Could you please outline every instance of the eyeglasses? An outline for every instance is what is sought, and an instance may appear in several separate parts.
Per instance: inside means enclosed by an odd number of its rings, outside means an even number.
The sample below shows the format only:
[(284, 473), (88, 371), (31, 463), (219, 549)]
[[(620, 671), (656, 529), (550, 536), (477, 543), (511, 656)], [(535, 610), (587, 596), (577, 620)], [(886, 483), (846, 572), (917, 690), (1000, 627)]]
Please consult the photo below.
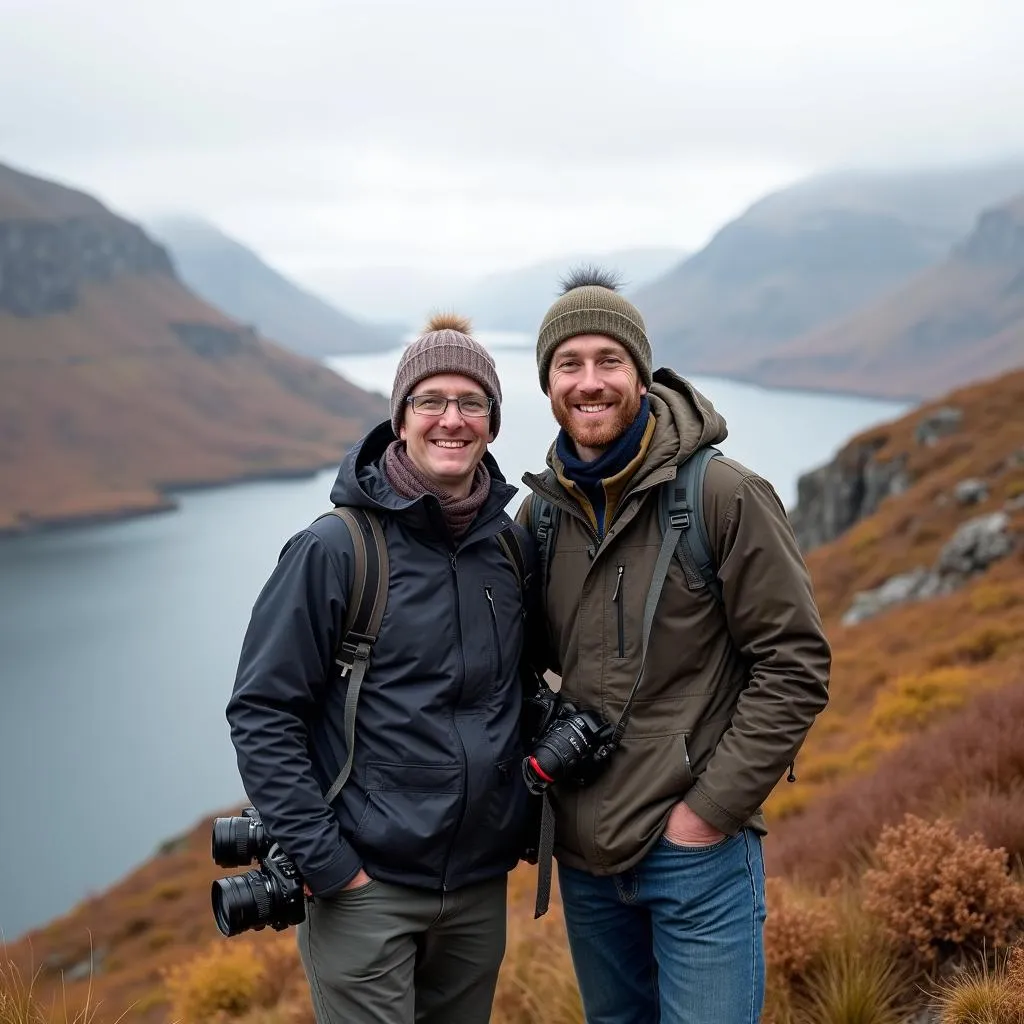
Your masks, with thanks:
[(455, 402), (462, 416), (470, 418), (485, 417), (490, 413), (494, 399), (479, 395), (466, 395), (455, 397), (449, 397), (433, 394), (408, 396), (405, 401), (411, 405), (414, 412), (422, 415), (439, 416), (445, 413), (450, 402)]

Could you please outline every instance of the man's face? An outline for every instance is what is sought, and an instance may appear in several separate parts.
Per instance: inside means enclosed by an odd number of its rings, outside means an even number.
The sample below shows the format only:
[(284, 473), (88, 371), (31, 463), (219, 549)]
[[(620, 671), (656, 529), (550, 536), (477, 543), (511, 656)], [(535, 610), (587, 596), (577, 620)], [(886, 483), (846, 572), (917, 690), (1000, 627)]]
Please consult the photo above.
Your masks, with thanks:
[(637, 369), (627, 350), (621, 343), (603, 335), (581, 335), (566, 339), (556, 349), (549, 368), (548, 389), (553, 413), (558, 423), (574, 441), (581, 456), (585, 458), (589, 452), (594, 457), (614, 442), (636, 418), (646, 389), (641, 383)]
[[(418, 469), (434, 482), (453, 494), (468, 494), (477, 467), (493, 437), (490, 431), (490, 415), (464, 417), (455, 401), (450, 401), (441, 415), (417, 413), (411, 404), (406, 403), (399, 437), (405, 441), (409, 456)], [(426, 378), (413, 388), (411, 397), (433, 395), (452, 399), (464, 396), (474, 396), (487, 404), (487, 397), (482, 387), (472, 379), (458, 374), (442, 374)]]

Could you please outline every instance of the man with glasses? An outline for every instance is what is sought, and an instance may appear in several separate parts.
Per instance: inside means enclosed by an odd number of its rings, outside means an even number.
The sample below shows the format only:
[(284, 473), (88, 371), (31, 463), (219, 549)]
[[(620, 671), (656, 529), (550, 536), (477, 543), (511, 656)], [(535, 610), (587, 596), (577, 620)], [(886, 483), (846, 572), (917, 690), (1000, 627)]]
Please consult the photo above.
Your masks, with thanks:
[[(298, 940), (318, 1022), (361, 1024), (487, 1024), (505, 941), (506, 881), (523, 848), (528, 799), (521, 775), (519, 660), (523, 643), (522, 565), (510, 556), (509, 538), (527, 558), (527, 536), (503, 511), (516, 489), (506, 484), (487, 448), (500, 427), (501, 390), (493, 361), (462, 318), (440, 315), (401, 357), (391, 393), (391, 416), (349, 451), (330, 495), (335, 507), (368, 511), (382, 527), (388, 558), (387, 603), (359, 692), (353, 744), (346, 742), (346, 679), (338, 679), (334, 661), (355, 578), (353, 538), (344, 519), (328, 514), (291, 538), (252, 612), (228, 713), (242, 780), (269, 833), (296, 863), (310, 896)], [(347, 761), (352, 771), (334, 799), (332, 782)]]

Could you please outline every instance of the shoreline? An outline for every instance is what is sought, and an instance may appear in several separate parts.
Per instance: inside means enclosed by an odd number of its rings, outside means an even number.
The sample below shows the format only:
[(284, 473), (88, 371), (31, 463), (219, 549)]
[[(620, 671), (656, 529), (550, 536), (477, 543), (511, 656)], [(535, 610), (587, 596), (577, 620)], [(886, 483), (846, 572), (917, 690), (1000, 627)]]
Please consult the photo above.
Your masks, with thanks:
[(119, 506), (54, 516), (32, 516), (15, 525), (0, 525), (0, 542), (44, 534), (49, 534), (100, 525), (114, 525), (150, 516), (179, 511), (180, 504), (176, 496), (252, 483), (311, 479), (319, 473), (338, 466), (340, 459), (307, 468), (287, 468), (240, 474), (214, 480), (207, 480), (158, 482), (151, 485), (155, 491), (152, 503)]
[[(155, 492), (151, 503), (132, 505), (120, 505), (61, 515), (42, 515), (27, 517), (16, 523), (0, 525), (0, 542), (29, 536), (130, 521), (134, 519), (177, 511), (181, 505), (176, 496), (248, 483), (309, 479), (318, 473), (339, 465), (336, 460), (315, 466), (239, 473), (216, 479), (156, 481), (150, 484)], [(764, 392), (798, 394), (899, 404), (906, 407), (905, 412), (932, 399), (919, 396), (896, 397), (855, 391), (796, 385), (783, 386), (764, 383), (740, 373), (698, 372), (682, 375), (691, 380), (699, 379), (754, 387)], [(360, 354), (350, 354), (324, 357), (325, 365), (343, 377), (342, 371), (326, 363), (326, 359), (339, 360)], [(505, 351), (530, 351), (533, 345), (494, 346)], [(363, 355), (370, 356), (387, 354), (378, 350)]]

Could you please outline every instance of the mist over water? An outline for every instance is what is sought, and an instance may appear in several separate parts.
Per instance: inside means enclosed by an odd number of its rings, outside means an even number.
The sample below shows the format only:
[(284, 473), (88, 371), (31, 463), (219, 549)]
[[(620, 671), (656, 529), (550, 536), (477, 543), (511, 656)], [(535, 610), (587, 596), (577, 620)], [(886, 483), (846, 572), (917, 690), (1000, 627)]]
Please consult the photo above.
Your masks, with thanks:
[[(328, 507), (334, 469), (304, 479), (239, 485), (181, 495), (179, 510), (118, 523), (75, 528), (0, 541), (0, 900), (0, 932), (7, 940), (64, 912), (88, 894), (101, 890), (151, 854), (162, 841), (194, 825), (204, 814), (226, 808), (243, 798), (223, 712), (252, 604), (287, 538)], [(825, 461), (851, 434), (902, 412), (900, 403), (762, 389), (726, 381), (694, 379), (726, 417), (731, 432), (722, 449), (771, 479), (788, 506), (795, 502), (797, 474)], [(556, 428), (536, 375), (531, 339), (525, 335), (480, 333), (495, 355), (504, 394), (502, 429), (492, 449), (508, 480), (521, 488), (509, 509), (514, 512), (525, 493), (519, 481), (523, 471), (540, 469)], [(363, 386), (388, 393), (399, 351), (377, 355), (330, 359), (329, 364)]]

